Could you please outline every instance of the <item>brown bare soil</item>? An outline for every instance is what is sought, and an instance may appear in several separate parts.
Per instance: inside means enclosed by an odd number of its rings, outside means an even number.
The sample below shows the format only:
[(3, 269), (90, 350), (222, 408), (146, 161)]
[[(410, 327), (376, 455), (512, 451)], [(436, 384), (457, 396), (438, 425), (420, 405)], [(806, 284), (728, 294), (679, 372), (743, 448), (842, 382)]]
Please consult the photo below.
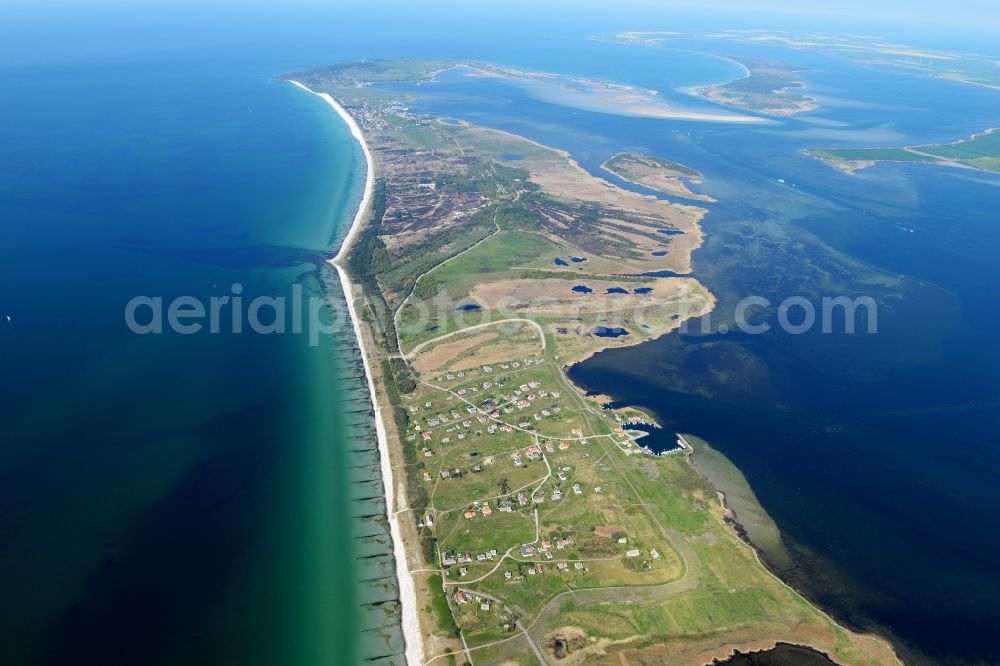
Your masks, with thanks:
[(443, 342), (428, 349), (423, 350), (412, 361), (413, 368), (421, 373), (444, 369), (448, 364), (459, 356), (486, 342), (498, 340), (498, 336), (495, 332), (486, 332), (465, 336), (460, 336), (449, 342)]

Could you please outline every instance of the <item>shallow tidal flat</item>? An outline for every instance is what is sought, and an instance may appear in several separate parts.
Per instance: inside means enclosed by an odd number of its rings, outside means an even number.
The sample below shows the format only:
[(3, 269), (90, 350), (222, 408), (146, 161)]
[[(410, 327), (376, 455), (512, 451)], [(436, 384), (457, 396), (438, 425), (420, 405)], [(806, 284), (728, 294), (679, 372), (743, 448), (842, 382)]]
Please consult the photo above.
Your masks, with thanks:
[(685, 433), (684, 438), (694, 449), (690, 461), (693, 468), (707, 480), (710, 485), (722, 494), (725, 507), (733, 513), (731, 517), (737, 530), (765, 554), (779, 570), (789, 565), (788, 555), (782, 542), (780, 531), (774, 521), (764, 509), (741, 471), (725, 456), (711, 447), (704, 439)]
[(537, 99), (573, 108), (617, 115), (665, 119), (675, 119), (740, 124), (768, 123), (766, 119), (724, 110), (698, 109), (663, 100), (655, 91), (607, 81), (551, 73), (519, 70), (475, 63), (459, 65), (457, 71), (467, 76), (494, 78), (522, 88)]

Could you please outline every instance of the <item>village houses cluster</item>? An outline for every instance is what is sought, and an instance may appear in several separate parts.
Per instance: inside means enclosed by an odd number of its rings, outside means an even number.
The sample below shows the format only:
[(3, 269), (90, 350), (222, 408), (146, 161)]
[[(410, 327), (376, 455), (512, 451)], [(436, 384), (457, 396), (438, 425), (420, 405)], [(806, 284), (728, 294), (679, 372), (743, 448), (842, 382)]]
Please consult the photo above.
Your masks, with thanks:
[[(414, 441), (419, 433), (423, 446), (421, 450), (424, 457), (432, 458), (435, 454), (432, 444), (447, 445), (463, 441), (472, 435), (482, 435), (484, 431), (490, 435), (535, 430), (534, 423), (559, 414), (564, 408), (556, 402), (562, 397), (562, 392), (542, 389), (539, 381), (528, 381), (508, 391), (503, 392), (509, 379), (504, 377), (493, 381), (488, 380), (459, 388), (455, 393), (465, 401), (464, 405), (443, 409), (435, 407), (435, 403), (427, 399), (422, 406), (415, 404), (410, 406), (412, 432), (406, 435), (407, 440)], [(524, 417), (515, 425), (505, 419), (511, 415), (526, 410), (539, 400), (546, 400), (547, 405), (529, 416)], [(525, 359), (498, 365), (502, 369), (519, 368), (541, 363), (542, 359)], [(439, 380), (465, 379), (468, 374), (464, 371), (442, 375)], [(459, 470), (443, 470), (442, 478), (458, 475)], [(494, 365), (482, 365), (482, 373), (493, 373)], [(424, 420), (416, 416), (422, 411), (428, 412)], [(471, 370), (468, 375), (478, 375), (478, 370)], [(429, 473), (424, 473), (425, 481), (429, 481)], [(471, 395), (481, 393), (483, 397)], [(472, 401), (477, 397), (481, 398), (476, 402)]]

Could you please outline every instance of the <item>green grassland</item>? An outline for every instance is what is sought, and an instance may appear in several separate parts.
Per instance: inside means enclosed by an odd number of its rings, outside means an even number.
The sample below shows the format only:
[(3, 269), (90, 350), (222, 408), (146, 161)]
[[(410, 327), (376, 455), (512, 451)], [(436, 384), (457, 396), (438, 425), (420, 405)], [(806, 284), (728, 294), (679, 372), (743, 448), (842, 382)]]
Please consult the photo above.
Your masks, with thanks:
[(541, 256), (556, 254), (557, 247), (538, 235), (523, 231), (503, 231), (466, 253), (450, 261), (434, 271), (433, 276), (440, 284), (460, 293), (468, 291), (474, 284), (482, 281), (484, 274), (489, 278), (497, 276), (509, 276), (515, 274), (517, 267), (524, 265)]
[[(534, 541), (534, 525), (526, 516), (496, 512), (488, 518), (480, 517), (467, 519), (459, 515), (454, 520), (453, 528), (440, 543), (441, 547), (474, 554), (493, 549), (503, 551), (515, 545)], [(453, 524), (450, 518), (442, 524), (442, 528)], [(506, 548), (497, 548), (506, 544)]]
[[(379, 279), (389, 291), (395, 294), (404, 293), (414, 287), (418, 276), (432, 270), (460, 251), (473, 246), (487, 237), (492, 232), (492, 226), (486, 218), (480, 222), (446, 234), (432, 235), (402, 258), (391, 258), (391, 266), (380, 272)], [(438, 291), (434, 284), (425, 284), (423, 288), (425, 294), (430, 297)]]
[(517, 634), (504, 642), (481, 648), (476, 651), (477, 663), (492, 664), (516, 664), (520, 666), (537, 666), (538, 661), (523, 635)]
[(299, 81), (309, 86), (355, 87), (377, 83), (410, 83), (430, 79), (434, 73), (455, 65), (455, 61), (415, 59), (399, 59), (350, 61), (334, 65), (286, 75), (282, 78)]
[(434, 504), (438, 511), (451, 511), (457, 514), (470, 507), (472, 500), (487, 500), (501, 494), (501, 489), (505, 486), (515, 490), (541, 482), (545, 477), (546, 471), (544, 465), (530, 464), (526, 466), (516, 466), (511, 463), (509, 454), (499, 457), (496, 463), (484, 467), (482, 472), (468, 471), (459, 478), (441, 479), (437, 484), (433, 497)]
[(830, 149), (826, 150), (816, 149), (808, 149), (808, 154), (824, 160), (860, 161), (888, 161), (921, 162), (931, 162), (936, 161), (933, 157), (917, 154), (902, 148), (858, 148), (856, 149)]
[[(438, 651), (424, 656), (435, 663), (537, 663), (536, 648), (554, 662), (553, 636), (572, 628), (585, 632), (580, 649), (604, 655), (626, 647), (660, 646), (648, 661), (682, 663), (720, 645), (771, 638), (791, 640), (804, 631), (808, 642), (845, 661), (888, 663), (886, 649), (844, 632), (767, 572), (724, 521), (715, 491), (690, 467), (686, 455), (649, 456), (618, 425), (615, 412), (603, 410), (568, 383), (562, 365), (585, 348), (557, 330), (568, 321), (539, 308), (520, 315), (540, 323), (541, 332), (489, 335), (493, 325), (462, 331), (481, 322), (486, 313), (456, 312), (455, 303), (486, 286), (498, 291), (519, 288), (528, 300), (550, 289), (566, 296), (571, 284), (549, 284), (553, 256), (567, 256), (598, 231), (610, 239), (592, 247), (610, 248), (621, 230), (586, 219), (607, 213), (568, 200), (549, 207), (522, 168), (504, 164), (497, 151), (529, 154), (537, 148), (503, 134), (459, 132), (427, 118), (415, 118), (370, 83), (423, 80), (442, 62), (349, 63), (298, 78), (309, 84), (349, 86), (350, 109), (377, 140), (412, 150), (430, 163), (417, 182), (431, 179), (436, 189), (422, 200), (404, 191), (382, 173), (370, 220), (352, 249), (347, 268), (364, 293), (360, 306), (375, 343), (373, 365), (380, 370), (395, 453), (393, 482), (405, 483), (406, 501), (404, 542), (420, 561), (410, 561), (423, 605), (422, 628)], [(652, 310), (658, 329), (643, 330), (636, 321), (631, 341), (644, 339), (685, 315), (667, 289)], [(436, 212), (407, 227), (430, 199), (459, 224), (441, 230)], [(574, 222), (565, 234), (544, 226), (545, 215)], [(585, 329), (601, 318), (592, 313), (580, 316), (581, 334), (604, 346)], [(563, 274), (597, 282), (596, 276), (569, 265)], [(678, 295), (708, 304), (711, 295), (702, 290)], [(435, 298), (444, 290), (451, 306), (437, 309)], [(504, 340), (518, 352), (503, 356)], [(610, 261), (594, 273), (617, 270)], [(590, 263), (606, 259), (594, 248)], [(876, 658), (856, 658), (863, 647)], [(448, 203), (472, 201), (470, 210)], [(404, 240), (393, 237), (397, 229), (409, 234)], [(688, 281), (671, 278), (680, 289)]]
[(431, 604), (425, 610), (425, 612), (432, 613), (436, 619), (439, 629), (443, 631), (452, 631), (454, 627), (454, 623), (448, 602), (443, 590), (441, 574), (432, 574), (426, 577), (426, 584), (427, 588), (431, 593)]
[[(435, 301), (453, 304), (468, 296), (472, 288), (478, 283), (515, 278), (520, 274), (519, 266), (526, 265), (543, 256), (557, 254), (557, 248), (542, 236), (524, 231), (502, 230), (466, 252), (442, 264), (421, 278), (414, 293), (414, 298), (399, 311), (399, 329), (402, 347), (406, 349), (436, 337), (460, 329), (460, 323), (476, 326), (486, 314), (458, 312), (452, 308), (443, 309), (435, 305)], [(422, 311), (431, 314), (422, 315)]]
[[(989, 159), (993, 165), (1000, 155), (1000, 132), (993, 130), (984, 133), (967, 140), (946, 144), (923, 146), (915, 148), (921, 152), (972, 165), (980, 165)], [(997, 170), (995, 166), (989, 170)], [(980, 168), (987, 169), (987, 165)]]
[[(428, 506), (435, 519), (438, 552), (478, 554), (496, 550), (496, 558), (444, 566), (435, 558), (446, 593), (444, 599), (476, 663), (519, 662), (530, 651), (523, 633), (513, 626), (516, 617), (539, 646), (548, 645), (551, 635), (582, 630), (587, 638), (578, 649), (606, 649), (621, 642), (631, 649), (668, 650), (670, 654), (770, 636), (789, 640), (802, 630), (848, 663), (882, 663), (857, 646), (852, 638), (761, 567), (751, 550), (721, 523), (714, 490), (690, 468), (685, 455), (662, 458), (630, 454), (627, 438), (613, 434), (612, 414), (594, 411), (576, 392), (566, 391), (558, 368), (549, 362), (550, 349), (529, 364), (513, 360), (461, 373), (438, 371), (421, 374), (419, 388), (401, 400), (411, 418), (423, 428), (427, 420), (470, 404), (505, 405), (504, 397), (526, 385), (532, 392), (558, 392), (564, 409), (581, 414), (577, 433), (563, 432), (567, 448), (543, 449), (548, 438), (522, 429), (488, 435), (475, 419), (466, 440), (455, 440), (455, 420), (431, 428), (433, 457), (419, 460), (413, 471), (433, 470)], [(520, 553), (522, 544), (540, 544), (568, 536), (573, 540), (563, 548), (551, 547), (552, 558)], [(543, 499), (500, 513), (497, 501), (514, 497), (518, 490)], [(515, 466), (510, 452), (523, 451), (534, 443), (542, 446), (542, 458)], [(537, 397), (530, 408), (506, 414), (496, 422), (516, 423), (543, 404)], [(464, 517), (476, 501), (489, 501), (494, 512)], [(482, 596), (461, 605), (455, 602), (456, 589)], [(465, 469), (459, 478), (439, 479), (437, 469)], [(438, 618), (439, 631), (446, 636), (452, 625)], [(504, 386), (482, 389), (484, 381)], [(560, 499), (552, 499), (556, 487), (564, 493)], [(470, 419), (461, 410), (458, 424)], [(418, 437), (410, 445), (428, 445)], [(440, 600), (432, 611), (441, 616)], [(467, 471), (478, 463), (483, 471)]]
[(944, 144), (921, 145), (902, 148), (812, 149), (805, 151), (810, 155), (825, 161), (838, 168), (849, 171), (872, 163), (884, 161), (903, 162), (921, 162), (949, 166), (962, 166), (985, 171), (1000, 172), (1000, 133), (992, 129), (968, 139)]

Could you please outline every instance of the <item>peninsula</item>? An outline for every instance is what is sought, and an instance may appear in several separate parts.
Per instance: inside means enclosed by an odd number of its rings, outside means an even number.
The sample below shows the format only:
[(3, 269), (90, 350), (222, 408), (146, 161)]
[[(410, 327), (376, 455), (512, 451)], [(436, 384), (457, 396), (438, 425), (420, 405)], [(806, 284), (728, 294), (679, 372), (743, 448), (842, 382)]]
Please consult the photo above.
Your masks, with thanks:
[[(411, 110), (424, 87), (454, 63), (405, 60), (348, 63), (285, 77), (330, 102), (362, 144), (369, 169), (365, 196), (347, 241), (334, 262), (341, 274), (376, 408), (387, 508), (396, 550), (407, 660), (412, 664), (609, 663), (652, 661), (696, 665), (781, 643), (806, 644), (845, 664), (898, 664), (887, 643), (843, 628), (770, 573), (734, 527), (739, 520), (690, 464), (691, 449), (684, 439), (658, 457), (643, 446), (645, 414), (631, 409), (608, 409), (570, 384), (563, 368), (603, 348), (649, 341), (712, 309), (715, 297), (691, 274), (691, 253), (701, 244), (704, 209), (631, 192), (587, 172), (567, 154), (498, 129)], [(611, 163), (630, 179), (696, 177), (665, 158), (630, 158)]]
[(966, 139), (948, 143), (912, 146), (899, 148), (808, 149), (806, 153), (823, 161), (839, 171), (850, 174), (873, 165), (878, 162), (910, 162), (971, 169), (992, 172), (1000, 172), (1000, 133), (994, 128)]

